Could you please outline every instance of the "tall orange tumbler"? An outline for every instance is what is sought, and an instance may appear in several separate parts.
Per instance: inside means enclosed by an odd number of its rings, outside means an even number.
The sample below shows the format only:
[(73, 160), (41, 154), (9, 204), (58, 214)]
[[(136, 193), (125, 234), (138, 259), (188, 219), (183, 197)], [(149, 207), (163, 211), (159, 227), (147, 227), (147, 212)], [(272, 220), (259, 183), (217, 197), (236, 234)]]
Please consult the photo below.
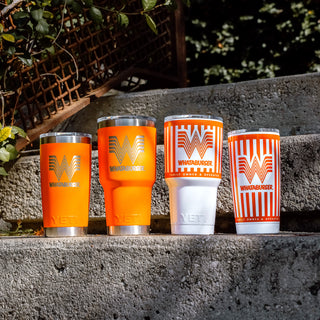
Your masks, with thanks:
[(150, 230), (151, 214), (151, 198), (152, 188), (156, 178), (156, 136), (155, 119), (150, 117), (128, 115), (130, 116), (119, 116), (103, 117), (98, 119), (98, 142), (99, 172), (100, 182), (104, 189), (106, 213), (106, 222), (109, 235), (131, 235), (148, 234)]
[(40, 162), (43, 222), (46, 237), (84, 236), (87, 232), (89, 211), (91, 171), (91, 135), (80, 133), (49, 133), (40, 135)]

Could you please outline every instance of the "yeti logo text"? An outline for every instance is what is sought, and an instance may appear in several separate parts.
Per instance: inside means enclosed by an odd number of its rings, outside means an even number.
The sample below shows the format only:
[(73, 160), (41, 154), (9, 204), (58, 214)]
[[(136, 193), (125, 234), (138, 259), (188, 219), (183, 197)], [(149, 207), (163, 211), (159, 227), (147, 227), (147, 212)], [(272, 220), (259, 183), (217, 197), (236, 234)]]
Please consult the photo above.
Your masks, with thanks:
[(115, 136), (110, 136), (109, 139), (109, 153), (114, 153), (116, 156), (118, 160), (119, 164), (122, 164), (124, 158), (127, 153), (131, 161), (131, 162), (133, 166), (139, 154), (144, 152), (144, 136), (136, 136), (132, 146), (131, 145), (127, 136), (125, 138), (122, 147), (120, 144), (117, 137)]
[(80, 171), (80, 164), (81, 156), (77, 155), (73, 156), (71, 161), (70, 164), (68, 164), (66, 156), (63, 157), (61, 164), (59, 164), (57, 157), (54, 155), (50, 155), (49, 158), (49, 171), (54, 171), (59, 182), (61, 178), (64, 171), (65, 171), (70, 182), (72, 178), (76, 171)]
[(182, 130), (178, 131), (178, 147), (180, 148), (184, 148), (185, 151), (189, 159), (190, 159), (195, 149), (197, 149), (198, 152), (202, 160), (208, 148), (213, 148), (213, 133), (210, 131), (204, 131), (202, 134), (202, 138), (199, 134), (198, 130), (194, 130), (190, 137), (192, 139), (189, 139), (189, 133), (185, 130)]
[(250, 165), (246, 157), (238, 157), (239, 173), (244, 173), (249, 183), (251, 184), (256, 173), (259, 178), (262, 184), (263, 183), (266, 177), (267, 173), (272, 172), (273, 167), (272, 162), (272, 157), (271, 155), (267, 156), (264, 156), (261, 165), (260, 164), (258, 159), (255, 155)]

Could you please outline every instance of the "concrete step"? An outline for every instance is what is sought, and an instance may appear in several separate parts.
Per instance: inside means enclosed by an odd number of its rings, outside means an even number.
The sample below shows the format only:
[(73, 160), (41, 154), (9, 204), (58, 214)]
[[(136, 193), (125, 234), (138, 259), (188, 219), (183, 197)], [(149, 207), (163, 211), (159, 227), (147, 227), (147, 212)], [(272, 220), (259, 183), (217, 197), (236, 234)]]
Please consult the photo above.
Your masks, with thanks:
[[(320, 177), (320, 134), (309, 134), (311, 135), (291, 136), (281, 138), (281, 168), (282, 174), (281, 229), (291, 231), (306, 231), (315, 232), (320, 231), (320, 199), (319, 195)], [(40, 223), (42, 219), (39, 161), (39, 155), (20, 158), (11, 170), (9, 176), (0, 179), (0, 215), (5, 221), (12, 222), (22, 220), (24, 224), (29, 223)], [(168, 189), (164, 180), (164, 147), (160, 145), (157, 149), (157, 179), (153, 189), (152, 208), (152, 227), (154, 232), (169, 232), (169, 202)], [(218, 198), (216, 232), (235, 232), (229, 172), (229, 164), (226, 140), (223, 147), (222, 180), (218, 192)], [(105, 211), (103, 190), (99, 182), (98, 159), (98, 152), (93, 150), (91, 202), (90, 209), (90, 217), (92, 232), (105, 231)]]
[[(223, 319), (320, 319), (319, 305), (320, 301), (320, 233), (292, 233), (287, 231), (320, 231), (320, 108), (320, 74), (313, 74), (206, 87), (155, 91), (102, 98), (56, 130), (95, 132), (97, 118), (104, 115), (129, 113), (152, 115), (158, 119), (158, 143), (163, 141), (163, 119), (166, 115), (188, 113), (211, 113), (224, 118), (225, 133), (235, 129), (253, 127), (279, 127), (281, 134), (282, 188), (281, 229), (286, 231), (278, 235), (242, 236), (223, 234), (208, 236), (183, 236), (157, 235), (134, 237), (110, 237), (99, 235), (77, 238), (50, 239), (39, 237), (0, 237), (0, 319), (110, 319), (129, 320), (186, 319), (190, 320)], [(0, 178), (0, 218), (10, 222), (22, 220), (23, 225), (42, 223), (40, 184), (39, 155), (21, 157), (14, 165), (8, 177)], [(168, 190), (164, 181), (163, 145), (157, 147), (157, 180), (153, 190), (152, 209), (152, 227), (154, 232), (169, 232), (169, 207)], [(216, 232), (235, 232), (230, 184), (227, 146), (225, 140), (223, 154), (223, 177), (219, 189), (216, 228)], [(93, 161), (90, 218), (92, 232), (105, 231), (105, 219), (103, 191), (99, 183), (97, 151), (93, 151)]]
[(226, 84), (180, 89), (156, 90), (134, 93), (109, 92), (107, 96), (100, 98), (56, 128), (56, 131), (75, 131), (91, 133), (96, 141), (96, 118), (109, 115), (130, 114), (136, 114), (152, 116), (157, 119), (158, 143), (163, 143), (163, 121), (165, 116), (176, 114), (211, 114), (222, 117), (224, 122), (224, 136), (226, 140), (228, 131), (246, 128), (259, 127), (280, 129), (281, 136), (286, 136), (303, 134), (320, 133), (320, 73), (308, 74)]
[(320, 234), (295, 234), (285, 233), (275, 236), (247, 236), (225, 235), (203, 236), (163, 236), (117, 237), (93, 236), (85, 238), (63, 239), (28, 238), (0, 238), (0, 287), (0, 318), (8, 320), (15, 319), (88, 319), (149, 320), (178, 319), (198, 320), (215, 319), (219, 320), (248, 319), (273, 319), (308, 320), (319, 319), (320, 287), (320, 264)]

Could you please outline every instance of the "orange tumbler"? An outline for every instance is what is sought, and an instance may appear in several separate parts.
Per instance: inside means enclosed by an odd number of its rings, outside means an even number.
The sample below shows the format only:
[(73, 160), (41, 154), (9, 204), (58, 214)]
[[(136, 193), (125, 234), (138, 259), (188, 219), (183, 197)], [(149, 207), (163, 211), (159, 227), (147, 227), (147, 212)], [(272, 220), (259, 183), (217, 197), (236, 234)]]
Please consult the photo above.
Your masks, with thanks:
[(40, 163), (43, 221), (46, 237), (72, 236), (81, 236), (86, 235), (88, 224), (91, 171), (91, 135), (79, 133), (49, 133), (40, 135)]
[(151, 213), (151, 198), (152, 188), (156, 178), (156, 136), (155, 119), (150, 117), (138, 116), (132, 116), (117, 116), (105, 117), (97, 119), (98, 125), (98, 142), (99, 172), (100, 182), (104, 189), (106, 213), (106, 221), (109, 235), (121, 235), (148, 234), (150, 229)]

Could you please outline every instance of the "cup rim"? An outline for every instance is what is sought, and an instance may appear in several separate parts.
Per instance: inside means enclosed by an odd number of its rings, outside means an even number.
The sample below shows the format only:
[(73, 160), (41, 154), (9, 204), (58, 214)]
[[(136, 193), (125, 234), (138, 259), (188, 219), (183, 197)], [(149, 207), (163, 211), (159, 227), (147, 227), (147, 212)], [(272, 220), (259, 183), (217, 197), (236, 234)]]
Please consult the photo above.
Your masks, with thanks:
[(236, 135), (249, 134), (258, 134), (267, 133), (280, 134), (280, 133), (279, 129), (271, 128), (251, 128), (249, 129), (243, 129), (235, 130), (228, 132), (228, 137)]
[(172, 121), (174, 120), (193, 119), (203, 119), (214, 120), (219, 121), (223, 123), (223, 119), (221, 117), (217, 117), (209, 114), (208, 115), (200, 114), (183, 114), (179, 115), (173, 115), (167, 116), (164, 118), (164, 122)]
[(41, 134), (39, 138), (40, 142), (40, 145), (50, 143), (82, 143), (91, 144), (92, 139), (92, 135), (87, 133), (73, 132), (48, 132), (50, 133)]
[(75, 132), (50, 132), (48, 133), (40, 134), (39, 138), (42, 139), (42, 138), (53, 137), (70, 137), (68, 136), (86, 137), (92, 139), (92, 135), (87, 133)]
[(155, 127), (156, 120), (154, 117), (139, 115), (118, 115), (116, 116), (107, 116), (101, 117), (97, 119), (97, 123), (98, 129), (106, 127), (117, 126), (144, 126)]

